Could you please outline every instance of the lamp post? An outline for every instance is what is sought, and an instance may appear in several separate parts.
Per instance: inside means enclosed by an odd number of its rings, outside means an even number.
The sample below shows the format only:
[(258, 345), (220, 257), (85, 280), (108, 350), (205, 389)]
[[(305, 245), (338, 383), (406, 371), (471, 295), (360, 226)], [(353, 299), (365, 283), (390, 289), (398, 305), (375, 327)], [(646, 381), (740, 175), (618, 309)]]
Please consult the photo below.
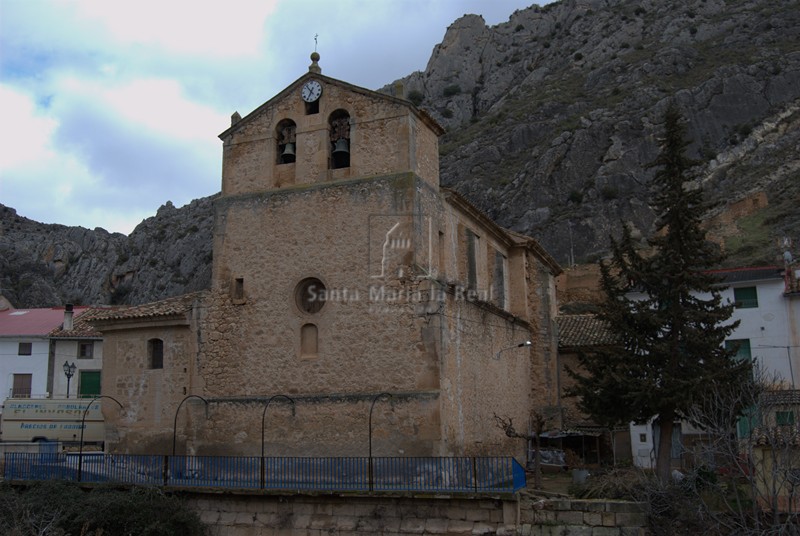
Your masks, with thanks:
[(372, 415), (375, 404), (379, 399), (384, 398), (388, 399), (393, 397), (390, 393), (383, 392), (377, 395), (373, 398), (370, 409), (368, 427), (369, 450), (368, 467), (368, 477), (369, 491), (373, 491), (373, 469), (372, 446)]
[(280, 394), (272, 396), (268, 399), (262, 414), (261, 441), (261, 487), (264, 488), (265, 484), (265, 462), (264, 458), (265, 450), (265, 417), (269, 406), (272, 401), (277, 398), (282, 398), (288, 400), (292, 405), (292, 415), (295, 415), (295, 401), (290, 397), (285, 395)]
[(529, 340), (509, 347), (503, 348), (498, 351), (495, 356), (495, 359), (499, 359), (502, 352), (513, 349), (518, 348), (524, 347), (528, 347), (532, 346), (532, 342)]
[(173, 434), (172, 456), (176, 456), (176, 440), (177, 420), (179, 411), (184, 402), (192, 398), (196, 398), (202, 400), (206, 405), (206, 410), (208, 406), (208, 401), (204, 398), (198, 395), (188, 395), (181, 401), (176, 411), (174, 419)]
[(63, 365), (63, 371), (66, 376), (67, 380), (67, 387), (66, 398), (69, 398), (70, 394), (70, 380), (74, 375), (77, 367), (74, 363), (70, 364), (66, 361)]
[(79, 482), (81, 481), (82, 473), (82, 453), (84, 436), (85, 422), (86, 415), (88, 411), (94, 402), (102, 398), (108, 398), (112, 400), (119, 405), (120, 408), (123, 409), (123, 405), (117, 400), (115, 398), (108, 395), (98, 395), (90, 401), (90, 403), (86, 407), (83, 413), (81, 423), (81, 431), (79, 448), (78, 481)]

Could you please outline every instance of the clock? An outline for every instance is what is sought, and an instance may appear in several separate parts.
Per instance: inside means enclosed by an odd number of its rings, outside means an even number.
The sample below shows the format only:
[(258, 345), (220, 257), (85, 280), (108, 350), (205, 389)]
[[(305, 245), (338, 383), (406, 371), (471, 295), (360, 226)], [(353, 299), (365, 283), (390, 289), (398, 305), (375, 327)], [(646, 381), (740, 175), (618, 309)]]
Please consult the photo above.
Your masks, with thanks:
[(319, 81), (315, 80), (310, 80), (304, 84), (301, 93), (303, 100), (310, 103), (315, 101), (319, 99), (321, 95), (322, 91), (322, 86)]

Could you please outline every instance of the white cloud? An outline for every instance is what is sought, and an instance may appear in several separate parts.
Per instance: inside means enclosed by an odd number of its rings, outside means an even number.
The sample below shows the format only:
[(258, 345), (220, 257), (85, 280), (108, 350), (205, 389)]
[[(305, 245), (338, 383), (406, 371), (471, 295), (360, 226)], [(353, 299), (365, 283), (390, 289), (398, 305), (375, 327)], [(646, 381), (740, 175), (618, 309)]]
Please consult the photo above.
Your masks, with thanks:
[(0, 141), (0, 202), (37, 221), (127, 232), (169, 200), (177, 206), (219, 191), (222, 149), (217, 135), (228, 127), (232, 111), (247, 114), (306, 72), (318, 33), (323, 74), (374, 90), (416, 70), (424, 69), (433, 48), (444, 36), (447, 26), (466, 12), (483, 13), (488, 25), (506, 21), (514, 10), (525, 6), (524, 0), (335, 0), (234, 0), (214, 2), (191, 0), (141, 0), (137, 2), (100, 0), (0, 0), (0, 113), (4, 126)]
[(0, 145), (3, 149), (0, 153), (0, 178), (9, 170), (39, 161), (49, 152), (49, 139), (57, 125), (57, 121), (50, 117), (43, 116), (36, 112), (36, 107), (29, 95), (17, 91), (10, 87), (0, 84), (0, 115), (3, 119), (3, 127), (0, 131)]
[(154, 46), (167, 53), (225, 57), (257, 54), (260, 46), (264, 21), (275, 9), (278, 0), (236, 0), (199, 2), (195, 0), (139, 0), (135, 2), (100, 0), (83, 0), (69, 4), (76, 10), (76, 15), (93, 24), (101, 25), (114, 40), (121, 44)]
[(215, 130), (220, 132), (226, 128), (227, 115), (219, 113), (209, 106), (190, 100), (178, 80), (145, 78), (110, 83), (104, 80), (69, 77), (64, 79), (58, 84), (61, 95), (74, 95), (100, 109), (109, 116), (116, 116), (117, 120), (146, 128), (159, 134), (186, 140), (195, 139), (208, 140), (213, 137)]

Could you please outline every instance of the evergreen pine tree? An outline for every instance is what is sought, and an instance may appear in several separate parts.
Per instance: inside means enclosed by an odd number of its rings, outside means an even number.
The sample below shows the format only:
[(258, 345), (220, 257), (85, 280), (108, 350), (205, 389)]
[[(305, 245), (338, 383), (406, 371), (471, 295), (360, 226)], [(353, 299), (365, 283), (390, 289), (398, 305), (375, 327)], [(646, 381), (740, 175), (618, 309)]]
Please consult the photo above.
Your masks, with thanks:
[(625, 227), (619, 240), (611, 239), (611, 260), (601, 263), (602, 288), (606, 296), (599, 317), (607, 323), (618, 343), (612, 348), (579, 357), (587, 375), (572, 374), (578, 382), (569, 394), (580, 396), (579, 407), (599, 423), (626, 424), (630, 421), (645, 422), (652, 418), (660, 431), (657, 453), (656, 473), (663, 482), (669, 478), (672, 429), (675, 419), (687, 418), (689, 409), (717, 382), (730, 385), (750, 378), (751, 363), (737, 360), (734, 351), (724, 349), (724, 341), (737, 324), (728, 322), (734, 305), (721, 303), (719, 280), (707, 272), (722, 260), (715, 247), (706, 241), (701, 222), (705, 209), (702, 191), (688, 184), (687, 176), (693, 162), (685, 156), (686, 142), (680, 114), (671, 104), (665, 115), (665, 133), (660, 153), (652, 165), (658, 167), (653, 186), (652, 205), (657, 216), (656, 232), (646, 253), (637, 249), (629, 229)]

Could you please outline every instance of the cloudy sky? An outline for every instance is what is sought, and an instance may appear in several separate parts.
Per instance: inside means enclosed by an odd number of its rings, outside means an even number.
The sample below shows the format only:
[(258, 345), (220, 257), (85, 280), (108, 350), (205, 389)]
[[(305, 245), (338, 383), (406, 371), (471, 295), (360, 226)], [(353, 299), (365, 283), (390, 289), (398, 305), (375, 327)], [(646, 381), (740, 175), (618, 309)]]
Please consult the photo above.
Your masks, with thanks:
[(481, 14), (490, 26), (507, 21), (512, 12), (535, 3), (530, 0), (89, 0), (0, 0), (0, 203), (35, 221), (104, 229), (127, 234), (169, 200), (177, 207), (220, 190), (221, 142), (216, 136), (228, 127), (234, 110), (245, 115), (306, 72), (316, 40), (323, 74), (374, 90), (414, 71), (424, 69), (434, 46), (443, 39), (447, 27), (465, 13)]

